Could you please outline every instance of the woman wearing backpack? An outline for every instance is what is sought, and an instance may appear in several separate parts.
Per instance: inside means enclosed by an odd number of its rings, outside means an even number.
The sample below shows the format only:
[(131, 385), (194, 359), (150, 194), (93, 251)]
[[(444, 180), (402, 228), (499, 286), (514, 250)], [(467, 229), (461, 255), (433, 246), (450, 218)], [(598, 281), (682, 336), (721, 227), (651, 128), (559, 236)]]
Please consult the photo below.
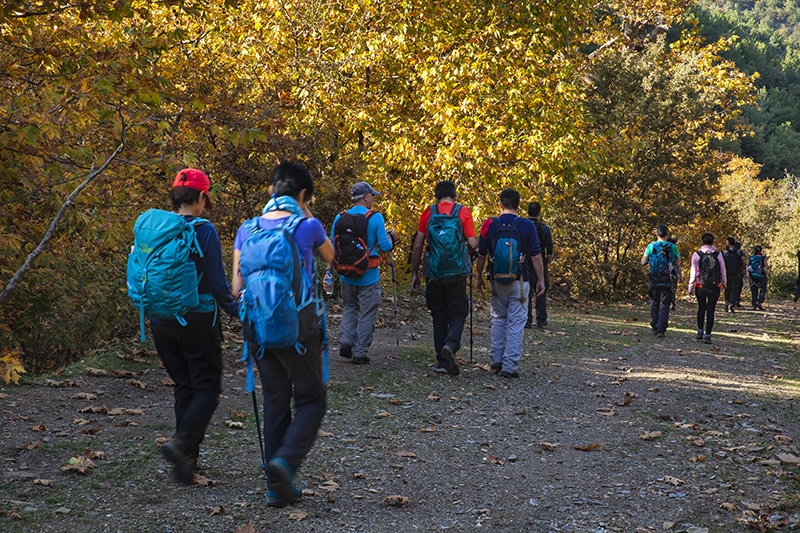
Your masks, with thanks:
[(193, 252), (189, 257), (195, 264), (199, 279), (197, 287), (200, 305), (184, 315), (182, 321), (176, 318), (150, 315), (151, 328), (155, 346), (167, 372), (174, 383), (174, 409), (176, 421), (176, 432), (171, 440), (162, 445), (161, 452), (165, 459), (171, 463), (175, 479), (184, 484), (192, 484), (200, 447), (208, 425), (217, 406), (221, 387), (222, 362), (221, 351), (222, 332), (217, 307), (232, 316), (237, 316), (237, 306), (230, 292), (225, 273), (219, 236), (213, 224), (199, 218), (206, 209), (212, 209), (209, 193), (210, 180), (202, 171), (190, 168), (177, 173), (169, 196), (172, 203), (172, 210), (194, 226), (201, 255)]
[[(322, 377), (321, 343), (320, 330), (316, 329), (309, 335), (304, 335), (305, 323), (300, 312), (297, 317), (298, 325), (295, 329), (298, 342), (285, 347), (267, 348), (259, 342), (257, 333), (264, 324), (251, 324), (249, 320), (275, 320), (264, 315), (244, 319), (243, 329), (249, 354), (254, 357), (257, 364), (264, 397), (264, 457), (268, 488), (267, 505), (277, 507), (300, 501), (302, 494), (293, 484), (294, 474), (313, 445), (326, 410), (326, 387)], [(263, 278), (295, 270), (295, 264), (270, 266), (271, 257), (255, 257), (259, 243), (282, 244), (276, 241), (278, 236), (295, 247), (304, 271), (300, 277), (303, 285), (294, 285), (305, 298), (313, 294), (313, 256), (315, 251), (326, 264), (334, 258), (334, 249), (321, 222), (311, 214), (308, 205), (314, 191), (313, 180), (304, 166), (294, 163), (282, 163), (273, 171), (271, 191), (273, 195), (262, 216), (247, 221), (238, 229), (234, 245), (232, 291), (241, 295), (243, 291), (257, 291)], [(267, 330), (268, 341), (275, 338), (278, 328), (271, 325)], [(250, 267), (261, 259), (265, 270), (251, 272)], [(241, 298), (243, 307), (247, 313), (251, 295), (246, 294)], [(280, 228), (293, 235), (291, 241)], [(291, 408), (292, 397), (295, 405), (294, 417)], [(294, 297), (294, 288), (289, 293)]]
[(702, 247), (692, 255), (688, 292), (690, 294), (695, 293), (698, 303), (696, 340), (700, 340), (711, 345), (711, 335), (714, 323), (715, 308), (720, 296), (721, 292), (726, 286), (727, 274), (723, 257), (713, 246), (714, 235), (707, 233), (702, 236)]
[(767, 271), (770, 267), (766, 257), (762, 252), (762, 247), (757, 245), (749, 259), (749, 265), (746, 269), (749, 275), (753, 310), (763, 310), (762, 304), (764, 304), (767, 286)]

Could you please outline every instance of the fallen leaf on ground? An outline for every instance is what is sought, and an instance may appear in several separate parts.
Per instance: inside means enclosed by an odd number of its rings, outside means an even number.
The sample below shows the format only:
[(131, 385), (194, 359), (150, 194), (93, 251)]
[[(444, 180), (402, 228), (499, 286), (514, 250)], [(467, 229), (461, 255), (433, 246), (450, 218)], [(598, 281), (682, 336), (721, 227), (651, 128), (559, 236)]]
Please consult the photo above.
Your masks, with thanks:
[(58, 381), (48, 380), (46, 383), (48, 387), (59, 387), (57, 388), (66, 387), (78, 387), (77, 383), (71, 380), (62, 380)]
[(672, 476), (666, 475), (665, 475), (663, 479), (665, 482), (675, 486), (683, 485), (684, 481)]
[(617, 415), (617, 411), (615, 409), (606, 407), (602, 407), (597, 409), (598, 413), (599, 413), (604, 416), (615, 416)]
[(79, 413), (104, 413), (102, 414), (108, 413), (108, 408), (104, 405), (100, 406), (88, 406), (78, 410)]
[(653, 440), (663, 436), (663, 432), (659, 431), (650, 431), (639, 435), (639, 439), (644, 440)]
[(104, 369), (100, 369), (92, 367), (87, 367), (86, 370), (88, 374), (95, 376), (105, 376), (109, 374), (109, 372), (108, 371)]
[(496, 457), (492, 456), (487, 456), (486, 459), (489, 463), (498, 465), (503, 466), (504, 462), (500, 459)]
[(356, 479), (365, 479), (367, 478), (367, 474), (365, 472), (361, 471), (353, 473), (353, 478)]
[(774, 441), (781, 443), (789, 443), (793, 442), (793, 438), (789, 436), (780, 434), (777, 434), (772, 437)]
[(389, 399), (388, 402), (389, 403), (393, 405), (403, 405), (404, 403), (404, 401), (399, 399)]
[(232, 408), (228, 407), (228, 411), (229, 415), (233, 418), (246, 418), (246, 413), (243, 412)]
[(130, 371), (124, 370), (118, 370), (110, 370), (109, 373), (112, 377), (119, 379), (128, 379), (136, 377), (136, 373)]
[(707, 456), (705, 455), (698, 455), (698, 456), (690, 458), (690, 461), (694, 463), (703, 462), (707, 459)]
[(317, 437), (333, 437), (334, 435), (333, 433), (318, 429), (317, 435), (319, 436)]
[(22, 445), (21, 444), (20, 449), (25, 450), (33, 450), (41, 446), (43, 442), (39, 441), (35, 441), (30, 443), (26, 445)]
[(244, 429), (244, 423), (239, 421), (235, 421), (228, 419), (227, 419), (223, 421), (227, 427), (233, 429)]
[(377, 418), (389, 418), (394, 416), (390, 413), (386, 411), (380, 411), (382, 412), (378, 412), (376, 415)]
[(436, 426), (434, 425), (429, 425), (431, 426), (425, 426), (421, 427), (418, 431), (424, 433), (431, 433), (436, 431)]
[(293, 520), (298, 522), (303, 520), (304, 519), (308, 516), (308, 513), (298, 509), (293, 509), (288, 515), (288, 519)]
[(169, 377), (165, 377), (161, 379), (161, 384), (165, 386), (175, 386), (175, 384), (173, 380)]
[(432, 394), (431, 394), (426, 397), (427, 401), (436, 402), (440, 401), (441, 398), (439, 396)]
[(720, 504), (720, 507), (725, 510), (731, 512), (736, 510), (737, 508), (735, 504), (733, 503), (728, 502), (724, 502)]
[(559, 443), (540, 442), (542, 443), (539, 444), (542, 449), (546, 451), (554, 451), (559, 445), (560, 447), (560, 443)]
[(116, 424), (115, 423), (115, 427), (135, 427), (139, 425), (137, 422), (133, 421), (124, 421)]
[(49, 479), (43, 479), (37, 478), (33, 480), (34, 484), (46, 486), (51, 486), (53, 485), (53, 481)]
[(623, 400), (622, 402), (615, 402), (617, 401), (611, 402), (616, 406), (622, 407), (630, 405), (632, 402), (632, 397), (630, 396), (626, 396)]
[(73, 424), (80, 426), (87, 425), (91, 423), (92, 423), (92, 421), (84, 419), (85, 418), (77, 418), (73, 420)]
[(391, 495), (384, 497), (381, 501), (382, 504), (393, 507), (399, 507), (407, 505), (411, 501), (407, 497), (399, 495)]
[(593, 442), (587, 445), (579, 445), (573, 446), (573, 449), (581, 451), (593, 451), (601, 448), (602, 446), (595, 442)]
[(94, 435), (98, 433), (102, 430), (102, 426), (96, 426), (98, 427), (84, 429), (80, 431), (83, 434)]
[(91, 470), (96, 467), (96, 463), (85, 455), (70, 458), (67, 465), (61, 467), (61, 471), (74, 471), (87, 476)]
[(214, 486), (219, 485), (217, 481), (211, 479), (196, 473), (193, 473), (193, 484), (200, 486)]
[(223, 506), (215, 506), (213, 507), (208, 507), (204, 509), (206, 513), (210, 515), (210, 516), (223, 515), (228, 514)]
[(72, 394), (71, 399), (77, 399), (91, 401), (97, 400), (97, 396), (94, 394), (82, 392)]
[(145, 383), (139, 380), (133, 379), (129, 379), (127, 382), (132, 385), (143, 390), (146, 390), (147, 386)]
[(322, 489), (329, 492), (333, 492), (339, 489), (340, 488), (339, 484), (334, 481), (330, 480), (328, 480), (321, 484), (320, 487)]
[(38, 424), (40, 425), (29, 427), (30, 431), (37, 432), (45, 431), (46, 427), (44, 424)]
[(399, 450), (396, 454), (401, 457), (412, 458), (416, 458), (417, 456), (417, 452), (404, 450)]
[(796, 465), (800, 464), (800, 457), (793, 454), (785, 453), (777, 453), (776, 458), (785, 463), (789, 464)]
[(234, 533), (258, 533), (255, 528), (252, 522), (248, 523), (240, 526), (238, 526), (234, 529)]

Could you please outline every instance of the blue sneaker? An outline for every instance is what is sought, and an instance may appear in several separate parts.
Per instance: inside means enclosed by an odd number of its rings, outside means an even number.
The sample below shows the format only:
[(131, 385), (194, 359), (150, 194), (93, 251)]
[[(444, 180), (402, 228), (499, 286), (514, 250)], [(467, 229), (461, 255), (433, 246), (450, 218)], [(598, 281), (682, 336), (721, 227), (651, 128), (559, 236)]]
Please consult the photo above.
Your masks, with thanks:
[(302, 492), (293, 485), (294, 470), (284, 459), (278, 458), (274, 458), (267, 463), (265, 470), (269, 487), (267, 505), (274, 507), (283, 507), (290, 503), (296, 503), (300, 501), (302, 497)]

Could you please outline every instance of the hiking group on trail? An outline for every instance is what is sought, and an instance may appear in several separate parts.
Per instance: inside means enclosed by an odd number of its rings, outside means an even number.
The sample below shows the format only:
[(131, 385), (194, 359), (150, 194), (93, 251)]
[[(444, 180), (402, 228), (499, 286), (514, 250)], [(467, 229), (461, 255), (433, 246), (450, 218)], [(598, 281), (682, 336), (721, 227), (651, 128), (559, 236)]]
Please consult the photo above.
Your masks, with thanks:
[[(209, 194), (210, 180), (201, 170), (189, 168), (178, 171), (169, 194), (173, 211), (152, 209), (141, 214), (134, 225), (134, 242), (128, 262), (128, 293), (139, 312), (142, 342), (147, 314), (155, 347), (174, 385), (175, 432), (160, 448), (177, 482), (192, 484), (202, 441), (219, 400), (222, 370), (220, 310), (241, 320), (247, 392), (252, 396), (269, 506), (280, 507), (300, 501), (302, 493), (294, 484), (294, 476), (314, 443), (327, 408), (328, 340), (326, 305), (316, 279), (315, 256), (326, 265), (323, 287), (328, 296), (334, 293), (333, 273), (338, 275), (343, 308), (338, 334), (338, 355), (358, 365), (369, 365), (377, 312), (381, 303), (380, 254), (390, 253), (396, 322), (396, 301), (393, 253), (397, 236), (373, 205), (382, 194), (365, 181), (354, 182), (349, 191), (352, 205), (336, 215), (328, 232), (308, 208), (316, 187), (307, 169), (299, 163), (280, 163), (271, 174), (270, 198), (261, 215), (244, 221), (235, 234), (231, 283), (226, 280), (218, 232), (202, 214), (213, 207)], [(466, 318), (470, 318), (470, 364), (472, 360), (473, 281), (479, 293), (489, 286), (491, 333), (488, 351), (490, 368), (503, 379), (519, 378), (525, 328), (548, 326), (546, 295), (550, 285), (548, 267), (553, 256), (553, 231), (540, 220), (541, 203), (529, 202), (526, 218), (517, 215), (521, 199), (519, 192), (507, 187), (498, 194), (499, 215), (486, 218), (477, 233), (471, 209), (459, 202), (455, 183), (443, 179), (434, 185), (434, 203), (422, 209), (411, 249), (411, 291), (418, 292), (425, 277), (425, 301), (432, 320), (434, 372), (455, 376), (460, 375), (459, 354)], [(739, 307), (744, 278), (750, 282), (754, 309), (763, 309), (769, 263), (758, 245), (748, 260), (733, 237), (722, 253), (713, 248), (714, 236), (706, 232), (697, 251), (692, 254), (688, 293), (697, 296), (697, 338), (710, 344), (716, 304), (724, 290), (726, 312)], [(652, 333), (664, 338), (680, 278), (681, 256), (665, 225), (656, 227), (657, 240), (649, 243), (640, 262), (648, 267)], [(256, 368), (263, 392), (263, 429), (255, 391)], [(795, 299), (800, 298), (800, 269)]]

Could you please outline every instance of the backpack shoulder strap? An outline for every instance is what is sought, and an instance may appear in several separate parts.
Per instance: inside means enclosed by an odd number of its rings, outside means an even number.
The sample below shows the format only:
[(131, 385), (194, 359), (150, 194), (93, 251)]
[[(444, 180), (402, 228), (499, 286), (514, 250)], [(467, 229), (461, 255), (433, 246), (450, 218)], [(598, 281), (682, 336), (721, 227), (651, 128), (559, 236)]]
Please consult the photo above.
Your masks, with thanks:
[(522, 221), (522, 218), (518, 216), (517, 215), (513, 221), (512, 220), (511, 226), (514, 230), (518, 230), (518, 228)]
[(455, 203), (452, 208), (449, 216), (458, 217), (460, 211), (462, 206), (461, 204)]
[(437, 204), (432, 204), (430, 207), (430, 214), (433, 215), (439, 214)]

